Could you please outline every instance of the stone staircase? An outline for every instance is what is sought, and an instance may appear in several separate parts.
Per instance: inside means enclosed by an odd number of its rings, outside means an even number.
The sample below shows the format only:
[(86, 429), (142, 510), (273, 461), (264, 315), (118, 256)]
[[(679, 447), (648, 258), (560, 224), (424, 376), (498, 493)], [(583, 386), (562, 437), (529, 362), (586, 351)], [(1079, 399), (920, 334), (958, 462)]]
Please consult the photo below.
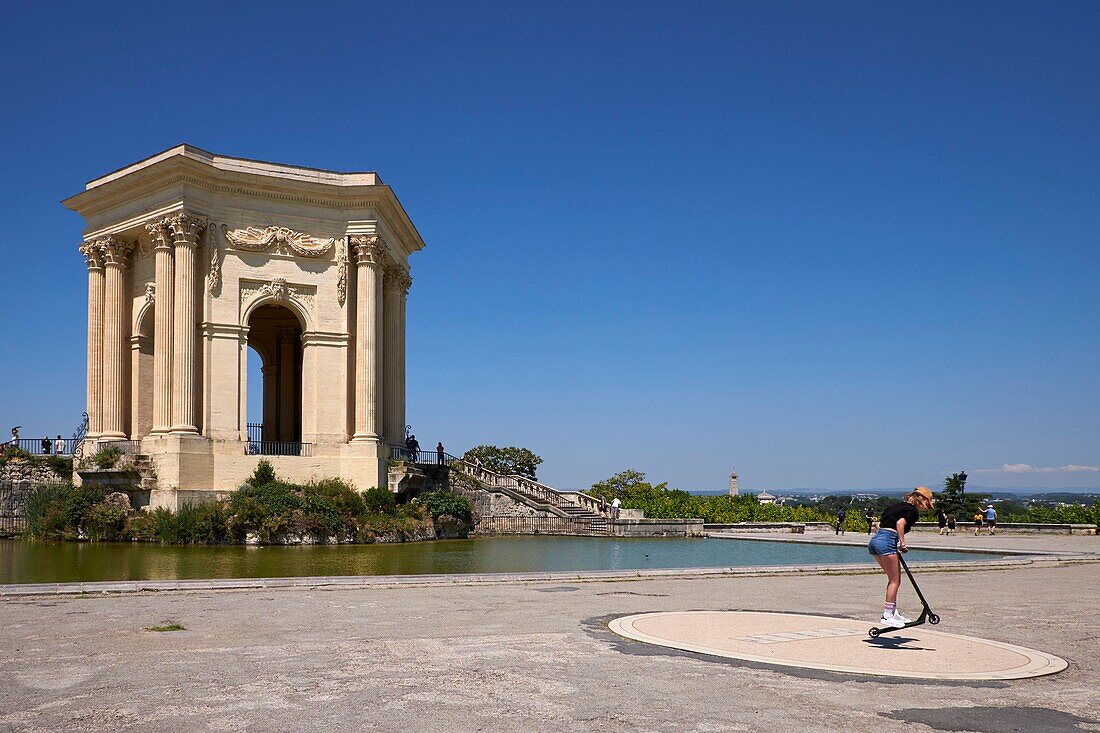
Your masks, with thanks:
[(458, 470), (488, 490), (504, 493), (534, 509), (565, 521), (557, 523), (567, 530), (571, 529), (578, 534), (604, 534), (612, 531), (609, 517), (600, 511), (598, 499), (579, 492), (562, 492), (554, 488), (523, 476), (500, 474), (456, 458), (447, 462), (450, 467)]

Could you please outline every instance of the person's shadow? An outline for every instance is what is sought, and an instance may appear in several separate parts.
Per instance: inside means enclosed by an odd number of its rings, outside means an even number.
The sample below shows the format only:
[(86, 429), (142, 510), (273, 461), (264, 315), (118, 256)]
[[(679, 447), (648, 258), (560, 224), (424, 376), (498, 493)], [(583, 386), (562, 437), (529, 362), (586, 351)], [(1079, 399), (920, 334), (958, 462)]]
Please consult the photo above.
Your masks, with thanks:
[(910, 650), (919, 650), (934, 651), (934, 649), (925, 647), (907, 646), (907, 644), (918, 641), (913, 637), (895, 636), (881, 636), (876, 638), (863, 639), (864, 643), (885, 649)]

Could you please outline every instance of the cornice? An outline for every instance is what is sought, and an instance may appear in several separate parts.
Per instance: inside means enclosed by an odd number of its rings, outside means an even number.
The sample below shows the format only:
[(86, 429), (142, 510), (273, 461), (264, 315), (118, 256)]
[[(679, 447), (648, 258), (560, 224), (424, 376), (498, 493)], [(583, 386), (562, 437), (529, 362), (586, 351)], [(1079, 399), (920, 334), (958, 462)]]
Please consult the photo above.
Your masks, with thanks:
[(425, 247), (423, 241), (392, 189), (380, 182), (373, 184), (341, 184), (318, 180), (304, 180), (265, 175), (259, 171), (224, 170), (204, 161), (179, 154), (99, 184), (63, 201), (64, 205), (88, 218), (121, 205), (139, 196), (148, 196), (168, 189), (191, 186), (210, 193), (285, 202), (335, 210), (357, 210), (370, 209), (402, 243), (402, 248), (409, 254)]

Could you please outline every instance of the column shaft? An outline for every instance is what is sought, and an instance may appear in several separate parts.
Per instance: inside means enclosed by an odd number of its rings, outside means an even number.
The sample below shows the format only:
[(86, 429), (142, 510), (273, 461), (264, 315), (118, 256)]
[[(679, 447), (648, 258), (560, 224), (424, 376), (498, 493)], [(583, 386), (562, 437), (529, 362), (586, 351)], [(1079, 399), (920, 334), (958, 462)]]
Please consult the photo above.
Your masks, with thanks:
[(398, 411), (398, 396), (399, 380), (398, 369), (400, 293), (398, 279), (400, 271), (395, 269), (386, 269), (385, 276), (383, 312), (384, 328), (384, 368), (383, 373), (384, 395), (384, 434), (386, 441), (392, 444), (401, 444), (403, 436), (403, 427)]
[(171, 429), (171, 412), (173, 333), (173, 321), (174, 265), (171, 242), (166, 223), (159, 222), (147, 228), (152, 236), (155, 255), (154, 354), (153, 379), (153, 433), (165, 433)]
[(379, 422), (381, 416), (380, 391), (381, 328), (382, 264), (383, 249), (377, 237), (352, 237), (356, 258), (357, 296), (355, 381), (355, 422), (354, 441), (378, 440), (380, 431)]
[(203, 222), (188, 214), (178, 214), (168, 217), (168, 224), (173, 238), (174, 250), (174, 306), (173, 319), (171, 433), (197, 434), (195, 397), (196, 389), (195, 351), (197, 330), (196, 323), (195, 294), (196, 250), (199, 232), (203, 227)]
[(103, 361), (104, 369), (103, 392), (102, 437), (125, 439), (122, 389), (123, 387), (123, 298), (124, 272), (120, 263), (106, 262), (103, 346)]
[(103, 327), (105, 287), (105, 275), (102, 262), (102, 254), (97, 244), (89, 242), (81, 246), (80, 251), (86, 258), (89, 278), (88, 301), (87, 397), (88, 426), (86, 434), (88, 438), (97, 438), (102, 429), (103, 341)]
[(396, 416), (399, 438), (403, 438), (406, 421), (406, 312), (408, 290), (411, 286), (411, 279), (406, 271), (403, 276), (400, 292), (398, 321), (397, 368), (398, 383), (396, 387), (397, 397)]

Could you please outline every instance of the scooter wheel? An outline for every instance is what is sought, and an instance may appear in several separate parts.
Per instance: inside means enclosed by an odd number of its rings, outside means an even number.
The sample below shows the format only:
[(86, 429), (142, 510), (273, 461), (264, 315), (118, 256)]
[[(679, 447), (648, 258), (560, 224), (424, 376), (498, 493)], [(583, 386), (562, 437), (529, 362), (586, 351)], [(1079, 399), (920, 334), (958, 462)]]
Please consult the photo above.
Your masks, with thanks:
[(928, 619), (931, 624), (935, 625), (939, 624), (940, 620), (939, 616), (933, 613), (929, 615)]
[(878, 637), (880, 633), (878, 629), (874, 627), (870, 629), (868, 633), (871, 638), (876, 638)]

